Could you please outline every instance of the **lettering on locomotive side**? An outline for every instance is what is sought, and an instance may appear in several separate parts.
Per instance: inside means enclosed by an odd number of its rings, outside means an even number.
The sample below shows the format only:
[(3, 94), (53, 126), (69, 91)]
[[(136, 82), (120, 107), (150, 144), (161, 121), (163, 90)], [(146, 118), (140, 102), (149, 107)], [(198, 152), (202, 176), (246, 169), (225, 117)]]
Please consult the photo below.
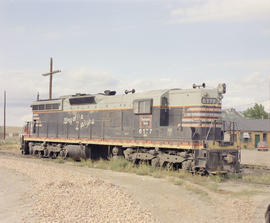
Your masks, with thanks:
[(149, 136), (152, 132), (152, 130), (153, 129), (149, 128), (144, 129), (146, 128), (141, 128), (137, 131), (139, 131), (139, 134), (145, 137)]

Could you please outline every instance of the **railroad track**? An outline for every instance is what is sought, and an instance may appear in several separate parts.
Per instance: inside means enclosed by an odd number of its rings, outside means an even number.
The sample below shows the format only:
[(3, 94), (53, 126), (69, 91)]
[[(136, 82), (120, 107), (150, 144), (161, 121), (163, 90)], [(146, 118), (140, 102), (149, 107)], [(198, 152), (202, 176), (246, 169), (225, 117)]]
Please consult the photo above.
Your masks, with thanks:
[[(241, 171), (244, 175), (245, 174), (244, 171), (246, 170), (251, 171), (247, 174), (252, 176), (252, 175), (260, 177), (261, 176), (270, 174), (270, 167), (261, 165), (245, 164), (241, 164)], [(247, 184), (258, 185), (270, 187), (270, 182), (265, 182), (247, 181), (244, 180), (240, 183)], [(261, 181), (260, 179), (259, 181)], [(269, 181), (268, 179), (267, 181)]]
[[(270, 167), (259, 165), (243, 164), (242, 163), (240, 167), (242, 174), (243, 174), (245, 170), (249, 170), (252, 172), (250, 173), (249, 174), (253, 175), (253, 173), (251, 173), (254, 171), (254, 175), (262, 174), (265, 173), (269, 173), (270, 176)], [(37, 157), (33, 156), (27, 156), (23, 155), (20, 153), (12, 151), (4, 150), (0, 150), (0, 155), (9, 156), (20, 158), (29, 159), (34, 159)], [(270, 186), (270, 183), (259, 182), (255, 182), (243, 181), (240, 183), (250, 184), (261, 185)]]
[(20, 153), (13, 151), (4, 150), (0, 150), (0, 155), (9, 156), (20, 158), (32, 159), (35, 157), (33, 156), (24, 156)]
[(257, 170), (261, 170), (270, 171), (270, 167), (266, 166), (259, 165), (247, 164), (241, 164), (241, 169), (248, 169)]

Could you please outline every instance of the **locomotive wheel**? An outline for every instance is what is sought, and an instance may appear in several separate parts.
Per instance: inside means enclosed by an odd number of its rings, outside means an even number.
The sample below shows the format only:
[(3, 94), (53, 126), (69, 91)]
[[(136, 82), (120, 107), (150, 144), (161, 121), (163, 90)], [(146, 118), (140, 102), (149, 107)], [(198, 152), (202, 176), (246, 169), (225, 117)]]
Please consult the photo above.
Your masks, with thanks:
[(43, 157), (48, 157), (48, 151), (49, 150), (45, 149), (43, 155)]
[(166, 169), (169, 170), (173, 170), (174, 168), (173, 163), (169, 162), (167, 162), (166, 165)]
[[(29, 154), (32, 155), (33, 155), (33, 143), (30, 142), (28, 145), (29, 149)], [(25, 152), (23, 153), (24, 155), (26, 151), (25, 151), (25, 147), (23, 151)]]
[(56, 152), (52, 152), (51, 158), (54, 159), (58, 158), (57, 157), (57, 156)]
[(205, 176), (209, 174), (208, 173), (206, 169), (204, 168), (195, 168), (195, 172), (194, 173), (201, 176)]
[(54, 152), (50, 152), (49, 155), (50, 158), (55, 159), (56, 157), (56, 156)]
[(160, 167), (160, 159), (156, 157), (157, 158), (153, 158), (151, 161), (151, 165), (154, 167)]
[(119, 154), (119, 148), (117, 147), (113, 147), (112, 152), (113, 156), (118, 156)]
[(59, 154), (60, 157), (64, 159), (65, 158), (64, 155), (64, 151), (62, 149)]
[(42, 151), (38, 151), (38, 156), (39, 158), (43, 158), (43, 152)]
[(140, 160), (139, 159), (136, 159), (132, 160), (132, 162), (135, 166), (136, 165), (140, 163)]
[(187, 160), (183, 162), (182, 163), (182, 169), (190, 171), (192, 170), (192, 161), (191, 160)]
[(67, 157), (67, 151), (63, 150), (62, 149), (59, 153), (59, 155), (62, 159), (66, 159)]

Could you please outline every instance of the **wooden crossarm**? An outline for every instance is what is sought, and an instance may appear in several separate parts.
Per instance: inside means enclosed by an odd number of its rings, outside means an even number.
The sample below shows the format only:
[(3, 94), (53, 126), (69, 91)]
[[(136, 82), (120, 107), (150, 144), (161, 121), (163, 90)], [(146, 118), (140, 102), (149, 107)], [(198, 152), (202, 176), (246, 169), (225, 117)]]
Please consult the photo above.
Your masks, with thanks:
[(57, 70), (55, 71), (43, 74), (41, 75), (45, 76), (49, 76), (48, 75), (57, 73), (61, 72), (61, 70)]

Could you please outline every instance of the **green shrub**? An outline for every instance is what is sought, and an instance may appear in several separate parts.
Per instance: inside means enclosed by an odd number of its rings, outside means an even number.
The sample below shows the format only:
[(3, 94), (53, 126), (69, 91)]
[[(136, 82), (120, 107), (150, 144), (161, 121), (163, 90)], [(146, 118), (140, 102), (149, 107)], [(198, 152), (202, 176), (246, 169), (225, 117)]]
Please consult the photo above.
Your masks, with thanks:
[(126, 170), (130, 169), (131, 165), (131, 163), (125, 159), (123, 158), (115, 158), (117, 159), (113, 159), (109, 161), (109, 166), (111, 170), (122, 171), (128, 171)]

